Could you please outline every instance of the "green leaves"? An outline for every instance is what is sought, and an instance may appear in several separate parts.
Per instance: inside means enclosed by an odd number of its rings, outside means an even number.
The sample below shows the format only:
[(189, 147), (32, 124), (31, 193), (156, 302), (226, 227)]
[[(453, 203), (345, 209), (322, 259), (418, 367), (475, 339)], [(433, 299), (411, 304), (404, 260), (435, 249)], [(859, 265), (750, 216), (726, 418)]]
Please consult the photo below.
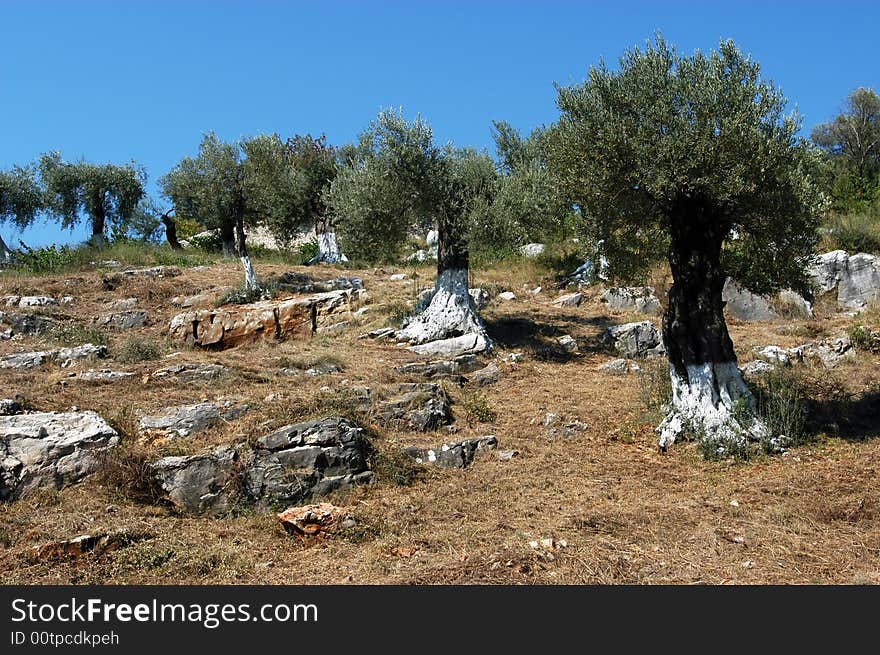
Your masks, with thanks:
[(655, 43), (626, 51), (614, 72), (602, 64), (591, 68), (584, 84), (557, 88), (560, 119), (550, 130), (547, 147), (550, 164), (568, 199), (578, 207), (595, 241), (603, 240), (612, 271), (629, 275), (663, 256), (670, 225), (678, 207), (699, 205), (702, 209), (687, 220), (704, 221), (707, 231), (728, 235), (735, 230), (745, 237), (736, 248), (773, 248), (779, 262), (804, 259), (815, 243), (818, 212), (822, 209), (822, 199), (808, 175), (809, 148), (797, 137), (798, 117), (783, 114), (786, 102), (778, 88), (761, 77), (759, 65), (741, 53), (732, 41), (723, 41), (715, 52), (682, 56), (658, 36)]
[(44, 207), (45, 198), (36, 176), (34, 167), (20, 167), (16, 166), (10, 172), (0, 171), (0, 222), (7, 221), (22, 229), (30, 225), (34, 220), (36, 216)]

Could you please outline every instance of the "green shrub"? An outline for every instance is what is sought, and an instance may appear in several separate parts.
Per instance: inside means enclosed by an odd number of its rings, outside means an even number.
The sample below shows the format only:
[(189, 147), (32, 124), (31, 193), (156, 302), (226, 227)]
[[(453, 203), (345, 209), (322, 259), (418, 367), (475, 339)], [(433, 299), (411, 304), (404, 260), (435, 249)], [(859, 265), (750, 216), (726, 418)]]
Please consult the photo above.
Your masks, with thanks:
[(870, 328), (859, 324), (855, 324), (848, 330), (848, 335), (854, 348), (869, 352), (880, 352), (880, 333), (875, 332)]
[(806, 431), (806, 411), (803, 399), (805, 394), (801, 380), (789, 370), (777, 369), (762, 376), (754, 386), (753, 390), (756, 401), (756, 413), (766, 426), (769, 433), (762, 442), (765, 452), (776, 452), (779, 446), (797, 446), (811, 441)]
[(132, 364), (144, 361), (150, 361), (158, 359), (162, 353), (161, 348), (154, 343), (138, 337), (134, 337), (127, 340), (114, 350), (114, 359), (119, 362)]
[(76, 346), (87, 343), (98, 345), (107, 345), (107, 334), (97, 327), (92, 325), (86, 325), (74, 322), (65, 322), (59, 324), (51, 331), (50, 336), (53, 340), (64, 346)]
[(54, 245), (33, 249), (20, 241), (21, 249), (15, 255), (14, 259), (17, 267), (28, 272), (38, 274), (59, 272), (68, 269), (76, 263), (75, 250), (65, 245), (59, 246)]
[(319, 250), (317, 240), (315, 237), (298, 245), (296, 249), (297, 254), (301, 257), (303, 262), (307, 262), (318, 256)]
[(880, 253), (880, 210), (869, 211), (839, 215), (835, 217), (829, 227), (829, 231), (826, 237), (826, 244), (829, 249), (841, 249), (853, 253), (863, 252), (868, 253)]
[(656, 363), (642, 362), (638, 371), (639, 393), (639, 398), (644, 408), (647, 419), (656, 422), (662, 419), (672, 401), (672, 390), (669, 369), (665, 363)]

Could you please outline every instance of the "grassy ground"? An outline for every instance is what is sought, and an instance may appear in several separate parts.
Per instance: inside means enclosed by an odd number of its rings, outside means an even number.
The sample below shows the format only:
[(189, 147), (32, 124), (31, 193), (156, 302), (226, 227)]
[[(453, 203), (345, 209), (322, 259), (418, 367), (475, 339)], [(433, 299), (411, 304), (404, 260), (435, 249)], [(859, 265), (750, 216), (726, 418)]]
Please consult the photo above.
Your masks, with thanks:
[[(643, 318), (609, 313), (591, 289), (580, 308), (556, 308), (551, 275), (532, 262), (514, 262), (474, 273), (474, 284), (496, 291), (513, 290), (517, 301), (493, 301), (483, 314), (499, 349), (490, 357), (503, 369), (499, 383), (481, 390), (450, 388), (458, 433), (411, 433), (377, 429), (376, 447), (390, 460), (403, 447), (495, 434), (502, 449), (517, 449), (522, 455), (504, 463), (488, 452), (466, 470), (423, 469), (408, 487), (389, 466), (379, 472), (377, 483), (331, 499), (349, 508), (358, 522), (354, 530), (307, 547), (287, 536), (272, 513), (244, 510), (224, 519), (189, 518), (159, 506), (139, 503), (99, 476), (75, 486), (0, 505), (0, 569), (4, 583), (728, 583), (880, 583), (880, 494), (876, 482), (880, 458), (880, 418), (874, 411), (880, 383), (877, 354), (866, 352), (830, 372), (806, 367), (797, 373), (816, 398), (834, 409), (837, 427), (815, 435), (815, 442), (780, 456), (738, 461), (704, 462), (693, 444), (676, 444), (667, 455), (658, 454), (652, 429), (657, 417), (641, 401), (644, 390), (637, 375), (608, 376), (595, 369), (613, 357), (598, 341), (605, 326)], [(127, 280), (110, 291), (102, 280), (108, 272), (91, 266), (40, 277), (6, 273), (0, 280), (0, 294), (71, 295), (75, 301), (61, 309), (72, 327), (54, 338), (0, 341), (0, 354), (66, 341), (103, 339), (122, 361), (88, 362), (68, 370), (50, 366), (27, 372), (2, 371), (0, 397), (24, 396), (31, 408), (41, 410), (94, 409), (122, 431), (124, 451), (135, 447), (136, 414), (170, 405), (229, 396), (245, 397), (252, 409), (240, 419), (174, 443), (137, 444), (152, 456), (200, 451), (210, 445), (252, 439), (286, 423), (322, 413), (328, 406), (323, 388), (405, 381), (393, 368), (416, 357), (393, 346), (356, 337), (399, 316), (434, 275), (429, 267), (347, 271), (329, 267), (306, 269), (275, 261), (257, 261), (257, 274), (264, 278), (295, 269), (323, 278), (353, 274), (362, 276), (370, 295), (370, 311), (343, 332), (306, 341), (264, 342), (219, 353), (194, 351), (166, 336), (174, 296), (207, 292), (220, 297), (241, 282), (237, 265), (211, 259), (204, 270), (185, 269), (180, 278)], [(856, 320), (878, 328), (876, 312), (853, 320), (821, 307), (817, 320), (728, 324), (742, 362), (756, 345), (795, 346), (818, 337), (844, 335)], [(61, 563), (31, 562), (31, 547), (52, 539), (125, 528), (153, 533), (154, 537), (109, 554)], [(114, 299), (136, 296), (151, 318), (148, 328), (123, 332), (97, 332), (91, 323)], [(182, 361), (222, 363), (231, 373), (205, 386), (155, 382), (147, 376), (159, 367)], [(69, 379), (69, 372), (92, 367), (137, 371), (136, 377), (110, 384), (89, 384)], [(278, 369), (324, 359), (340, 360), (345, 370), (323, 377), (283, 377)], [(588, 429), (569, 437), (549, 435), (540, 422), (548, 411), (587, 423)], [(568, 356), (553, 348), (554, 339), (565, 333), (579, 340), (580, 354)], [(567, 545), (550, 550), (529, 544), (548, 537)], [(511, 365), (502, 358), (511, 352), (525, 352), (523, 362)], [(394, 272), (407, 272), (414, 285), (387, 279)], [(525, 290), (541, 285), (545, 291), (533, 296)]]

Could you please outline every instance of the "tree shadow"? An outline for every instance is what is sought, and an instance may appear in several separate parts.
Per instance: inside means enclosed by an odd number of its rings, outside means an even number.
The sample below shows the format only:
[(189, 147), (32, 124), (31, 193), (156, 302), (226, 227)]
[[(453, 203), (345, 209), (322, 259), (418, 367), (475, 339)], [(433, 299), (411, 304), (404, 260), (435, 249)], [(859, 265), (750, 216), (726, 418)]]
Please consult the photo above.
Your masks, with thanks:
[[(492, 340), (507, 349), (518, 349), (527, 351), (535, 358), (540, 360), (564, 363), (577, 359), (581, 354), (598, 352), (610, 353), (609, 345), (604, 342), (601, 337), (607, 327), (615, 324), (606, 317), (596, 317), (586, 318), (575, 315), (555, 315), (554, 320), (557, 324), (545, 323), (522, 317), (506, 317), (484, 320), (488, 334)], [(598, 337), (577, 339), (580, 353), (572, 353), (558, 343), (557, 338), (569, 334), (570, 330), (563, 329), (566, 324), (582, 325), (587, 324), (594, 325), (601, 328)]]
[(820, 400), (810, 400), (807, 404), (809, 418), (806, 429), (813, 433), (829, 432), (849, 441), (863, 441), (880, 437), (880, 391), (870, 391), (856, 398)]

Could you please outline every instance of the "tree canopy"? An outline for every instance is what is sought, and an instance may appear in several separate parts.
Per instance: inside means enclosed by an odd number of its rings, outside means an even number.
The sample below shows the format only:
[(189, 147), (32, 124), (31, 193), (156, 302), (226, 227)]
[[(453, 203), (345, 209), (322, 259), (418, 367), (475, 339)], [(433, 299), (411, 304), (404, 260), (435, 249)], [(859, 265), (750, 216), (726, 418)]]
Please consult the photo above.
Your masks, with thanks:
[[(670, 233), (677, 221), (690, 221), (709, 237), (732, 242), (728, 272), (765, 291), (787, 285), (804, 287), (803, 264), (813, 254), (821, 196), (808, 174), (814, 154), (798, 136), (799, 117), (783, 113), (787, 102), (777, 87), (761, 78), (759, 64), (742, 54), (732, 41), (722, 42), (716, 52), (682, 57), (659, 36), (654, 43), (625, 52), (615, 72), (603, 63), (591, 68), (586, 82), (568, 87), (557, 87), (560, 118), (551, 131), (548, 146), (552, 166), (570, 201), (575, 204), (597, 241), (602, 239), (612, 272), (627, 278), (667, 254)], [(757, 261), (767, 279), (750, 274), (749, 266)]]
[(0, 171), (0, 222), (8, 222), (22, 229), (27, 227), (32, 223), (39, 212), (44, 208), (45, 198), (34, 168), (16, 166), (10, 171)]
[(133, 163), (125, 165), (107, 164), (94, 164), (83, 161), (66, 163), (59, 152), (52, 152), (41, 156), (39, 164), (39, 172), (45, 195), (45, 210), (60, 219), (63, 228), (71, 228), (86, 218), (90, 221), (93, 240), (102, 241), (105, 235), (105, 227), (109, 224), (110, 228), (122, 229), (137, 210), (138, 204), (144, 196), (145, 171)]

